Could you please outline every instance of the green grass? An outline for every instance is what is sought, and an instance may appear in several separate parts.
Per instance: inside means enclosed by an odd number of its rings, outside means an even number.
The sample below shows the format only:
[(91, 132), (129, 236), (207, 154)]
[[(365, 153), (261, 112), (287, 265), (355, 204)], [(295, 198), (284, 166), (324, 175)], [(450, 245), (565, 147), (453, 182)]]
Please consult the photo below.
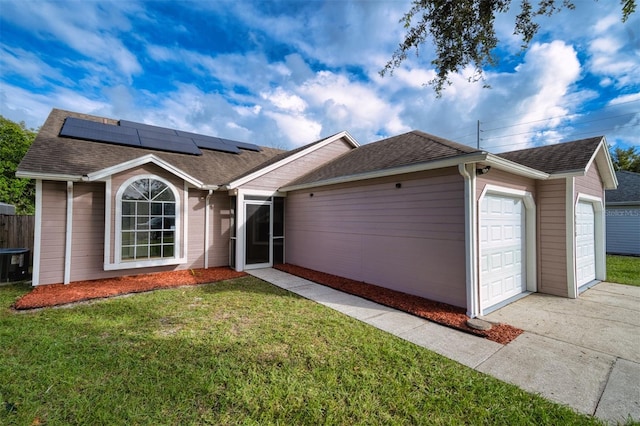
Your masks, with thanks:
[(616, 283), (640, 286), (640, 257), (607, 255), (607, 281)]
[(532, 425), (598, 424), (596, 420), (492, 378), (343, 315), (250, 277), (203, 286), (166, 290), (62, 308), (15, 314), (7, 308), (29, 288), (22, 286), (0, 287), (0, 424), (19, 425), (117, 424), (160, 425), (218, 424), (528, 424)]

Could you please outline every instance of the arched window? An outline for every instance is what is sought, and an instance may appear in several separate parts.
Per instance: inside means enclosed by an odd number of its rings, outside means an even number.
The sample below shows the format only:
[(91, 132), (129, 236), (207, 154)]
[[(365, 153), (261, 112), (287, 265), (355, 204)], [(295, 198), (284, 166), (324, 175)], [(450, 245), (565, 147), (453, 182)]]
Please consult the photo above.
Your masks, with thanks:
[(144, 177), (134, 181), (127, 186), (121, 194), (120, 201), (121, 205), (120, 226), (120, 258), (122, 262), (133, 261), (143, 261), (158, 260), (176, 257), (177, 250), (176, 245), (176, 212), (177, 202), (175, 193), (169, 185), (161, 180), (150, 177)]

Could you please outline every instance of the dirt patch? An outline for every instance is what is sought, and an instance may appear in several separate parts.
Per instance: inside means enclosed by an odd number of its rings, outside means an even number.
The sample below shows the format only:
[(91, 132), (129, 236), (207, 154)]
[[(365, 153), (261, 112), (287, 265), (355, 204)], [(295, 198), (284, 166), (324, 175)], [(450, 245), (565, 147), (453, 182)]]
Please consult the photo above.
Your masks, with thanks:
[(294, 275), (355, 295), (401, 310), (437, 323), (483, 337), (501, 344), (507, 344), (520, 335), (524, 331), (506, 324), (494, 324), (490, 330), (484, 331), (471, 328), (465, 322), (470, 318), (465, 314), (465, 309), (443, 303), (369, 284), (288, 264), (274, 266), (275, 268)]
[(16, 309), (21, 310), (55, 306), (101, 298), (110, 297), (125, 294), (142, 292), (165, 288), (208, 283), (241, 277), (247, 274), (243, 272), (238, 272), (227, 267), (219, 268), (195, 269), (126, 276), (107, 279), (74, 282), (66, 285), (62, 284), (43, 285), (36, 287), (29, 293), (22, 297), (12, 306)]

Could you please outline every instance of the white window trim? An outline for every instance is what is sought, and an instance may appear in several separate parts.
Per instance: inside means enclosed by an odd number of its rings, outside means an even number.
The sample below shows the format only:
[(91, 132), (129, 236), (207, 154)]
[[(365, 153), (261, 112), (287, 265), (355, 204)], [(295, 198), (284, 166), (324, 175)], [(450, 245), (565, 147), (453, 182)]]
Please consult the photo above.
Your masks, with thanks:
[[(527, 191), (521, 190), (489, 184), (486, 184), (477, 202), (479, 206), (484, 197), (488, 194), (500, 195), (522, 199), (525, 207), (525, 233), (526, 239), (525, 244), (526, 254), (525, 258), (526, 266), (526, 288), (528, 292), (537, 292), (536, 245), (537, 240), (536, 229), (536, 205), (532, 193)], [(484, 308), (481, 304), (481, 298), (479, 294), (481, 288), (479, 262), (475, 263), (478, 267), (478, 278), (477, 282), (478, 288), (478, 300), (480, 304), (480, 312), (484, 314)], [(477, 253), (478, 257), (481, 256), (479, 239), (476, 232)]]
[[(159, 176), (151, 174), (141, 174), (132, 177), (123, 182), (119, 188), (114, 199), (115, 205), (115, 213), (113, 216), (113, 221), (115, 226), (114, 241), (114, 262), (110, 263), (109, 243), (110, 237), (110, 225), (105, 227), (105, 257), (104, 270), (119, 270), (183, 264), (187, 262), (185, 254), (186, 250), (183, 246), (182, 241), (183, 232), (186, 236), (186, 219), (184, 222), (184, 229), (182, 221), (185, 200), (181, 200), (180, 195), (175, 186), (167, 180)], [(174, 247), (174, 257), (159, 259), (140, 261), (123, 261), (121, 258), (121, 220), (122, 210), (121, 199), (124, 192), (131, 183), (143, 179), (152, 179), (157, 180), (165, 184), (171, 190), (174, 195), (176, 206), (176, 229)], [(106, 214), (106, 222), (111, 224), (111, 183), (109, 179), (107, 186), (108, 201), (105, 206)], [(187, 193), (184, 197), (188, 197)]]

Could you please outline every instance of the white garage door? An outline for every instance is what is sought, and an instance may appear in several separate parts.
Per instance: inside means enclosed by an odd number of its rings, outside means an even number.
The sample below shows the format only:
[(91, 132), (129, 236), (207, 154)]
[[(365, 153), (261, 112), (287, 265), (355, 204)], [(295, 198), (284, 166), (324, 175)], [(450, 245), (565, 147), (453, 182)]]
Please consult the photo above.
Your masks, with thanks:
[(576, 276), (578, 288), (596, 279), (595, 266), (595, 218), (593, 204), (586, 202), (578, 202), (576, 210)]
[(483, 198), (480, 208), (480, 291), (481, 307), (483, 311), (495, 305), (505, 301), (526, 291), (525, 222), (525, 212), (523, 199), (489, 194)]

